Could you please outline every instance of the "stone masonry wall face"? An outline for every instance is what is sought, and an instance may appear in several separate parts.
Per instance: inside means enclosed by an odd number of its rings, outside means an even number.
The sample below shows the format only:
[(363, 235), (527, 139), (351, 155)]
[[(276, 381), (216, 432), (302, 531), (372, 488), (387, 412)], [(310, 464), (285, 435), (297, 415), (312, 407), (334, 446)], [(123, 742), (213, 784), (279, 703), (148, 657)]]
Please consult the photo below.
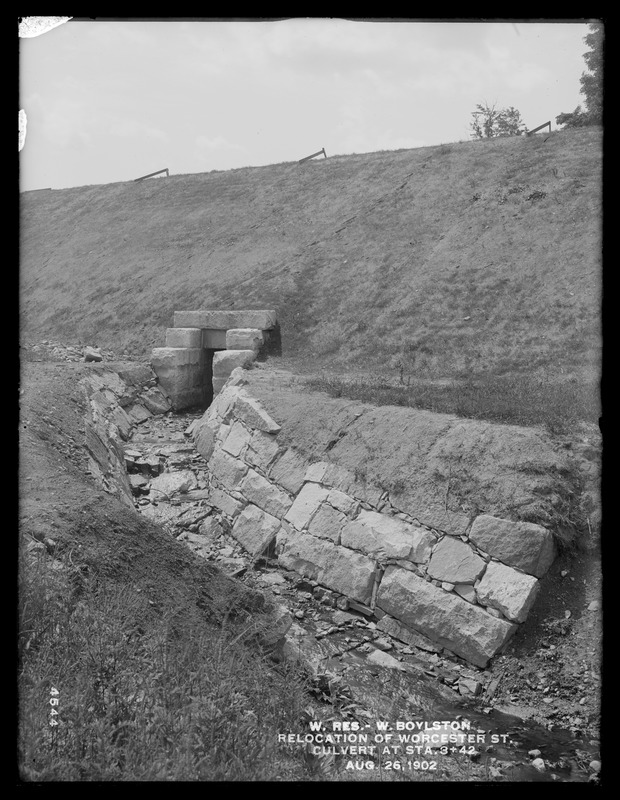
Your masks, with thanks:
[(365, 484), (339, 465), (326, 462), (308, 462), (292, 448), (278, 443), (279, 425), (248, 392), (243, 369), (237, 367), (202, 418), (191, 427), (194, 441), (208, 444), (200, 450), (208, 460), (212, 484), (211, 501), (236, 539), (254, 556), (267, 552), (276, 555), (281, 565), (314, 580), (348, 600), (366, 605), (377, 617), (396, 620), (391, 628), (403, 631), (403, 636), (421, 636), (482, 668), (501, 649), (525, 619), (540, 588), (539, 581), (554, 557), (552, 534), (541, 526), (480, 515), (467, 532), (459, 535), (422, 523), (394, 507), (382, 488)]
[(174, 312), (174, 328), (167, 328), (165, 347), (153, 348), (151, 364), (175, 411), (179, 411), (195, 406), (205, 406), (223, 387), (232, 371), (239, 366), (246, 366), (255, 360), (264, 344), (269, 340), (270, 332), (276, 325), (276, 312), (272, 310), (198, 310)]

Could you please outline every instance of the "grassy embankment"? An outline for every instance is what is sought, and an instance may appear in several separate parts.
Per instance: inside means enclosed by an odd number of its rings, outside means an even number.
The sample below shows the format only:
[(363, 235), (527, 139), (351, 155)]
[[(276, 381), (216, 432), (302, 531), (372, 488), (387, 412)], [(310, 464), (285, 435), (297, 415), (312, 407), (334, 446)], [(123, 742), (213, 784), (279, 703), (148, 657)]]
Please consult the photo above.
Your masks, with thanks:
[(526, 424), (545, 422), (557, 428), (598, 418), (597, 383), (600, 365), (601, 241), (601, 130), (585, 129), (541, 135), (461, 143), (411, 150), (336, 157), (303, 165), (285, 164), (22, 195), (21, 308), (23, 341), (57, 338), (147, 356), (151, 347), (162, 345), (175, 309), (275, 307), (282, 327), (283, 359), (297, 371), (326, 377), (323, 386), (345, 394), (363, 391), (374, 402), (399, 402)]

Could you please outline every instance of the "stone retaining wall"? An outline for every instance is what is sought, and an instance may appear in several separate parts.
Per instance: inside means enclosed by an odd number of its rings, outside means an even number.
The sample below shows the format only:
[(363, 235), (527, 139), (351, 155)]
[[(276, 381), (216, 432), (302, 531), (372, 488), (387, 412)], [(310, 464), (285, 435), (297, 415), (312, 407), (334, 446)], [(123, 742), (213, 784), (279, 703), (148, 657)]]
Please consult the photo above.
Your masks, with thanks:
[(340, 608), (351, 606), (379, 619), (378, 626), (406, 642), (415, 640), (442, 647), (483, 668), (525, 620), (540, 588), (540, 580), (556, 557), (552, 533), (538, 524), (512, 521), (482, 513), (456, 527), (449, 522), (434, 528), (395, 507), (381, 487), (362, 481), (349, 470), (333, 462), (309, 460), (286, 441), (280, 425), (251, 393), (247, 370), (235, 369), (209, 409), (188, 430), (209, 467), (212, 486), (210, 500), (234, 536), (251, 555), (272, 554), (285, 569), (296, 571), (338, 594)]
[(170, 401), (157, 384), (157, 377), (148, 366), (123, 364), (120, 368), (110, 365), (93, 366), (91, 374), (80, 382), (86, 401), (85, 430), (85, 444), (88, 457), (89, 472), (104, 490), (114, 495), (126, 505), (134, 508), (133, 496), (125, 464), (124, 443), (129, 440), (136, 426), (153, 415), (166, 413), (172, 409)]

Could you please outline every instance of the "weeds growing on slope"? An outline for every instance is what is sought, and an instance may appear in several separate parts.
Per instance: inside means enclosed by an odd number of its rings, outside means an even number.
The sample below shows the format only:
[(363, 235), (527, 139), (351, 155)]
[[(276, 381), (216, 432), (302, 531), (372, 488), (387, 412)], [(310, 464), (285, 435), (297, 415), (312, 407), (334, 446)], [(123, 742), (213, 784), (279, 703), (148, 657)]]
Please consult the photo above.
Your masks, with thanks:
[(325, 392), (333, 397), (344, 397), (377, 405), (392, 405), (424, 409), (439, 413), (450, 413), (461, 417), (528, 426), (543, 425), (553, 434), (567, 434), (579, 422), (597, 423), (599, 415), (599, 400), (596, 390), (592, 387), (576, 381), (557, 383), (525, 377), (472, 377), (462, 381), (436, 382), (418, 382), (411, 380), (405, 385), (397, 385), (384, 379), (360, 378), (349, 379), (331, 375), (323, 375), (306, 379), (306, 385), (311, 389)]
[(19, 754), (21, 778), (26, 781), (273, 780), (308, 779), (301, 754), (279, 749), (276, 733), (297, 728), (305, 696), (305, 679), (292, 668), (275, 666), (234, 640), (232, 633), (186, 622), (182, 609), (154, 615), (147, 598), (93, 578), (83, 578), (79, 569), (50, 560), (43, 553), (36, 562), (22, 565), (19, 605)]

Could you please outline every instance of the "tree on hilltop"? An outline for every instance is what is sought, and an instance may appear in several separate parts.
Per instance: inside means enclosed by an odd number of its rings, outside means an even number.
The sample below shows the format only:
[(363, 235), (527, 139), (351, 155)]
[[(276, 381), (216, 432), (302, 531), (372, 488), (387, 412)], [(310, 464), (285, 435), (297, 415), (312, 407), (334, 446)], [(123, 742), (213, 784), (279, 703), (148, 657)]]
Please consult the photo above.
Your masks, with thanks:
[(485, 105), (477, 104), (476, 111), (472, 112), (472, 120), (470, 124), (472, 138), (477, 139), (490, 138), (500, 136), (520, 135), (527, 130), (519, 111), (512, 106), (504, 109), (497, 109), (495, 105), (490, 106), (485, 101)]
[(569, 128), (601, 124), (603, 116), (603, 72), (604, 50), (604, 24), (598, 21), (589, 24), (590, 31), (584, 38), (584, 42), (591, 49), (583, 55), (588, 70), (583, 73), (580, 79), (581, 88), (580, 92), (584, 97), (585, 111), (579, 104), (573, 112), (564, 112), (556, 117), (556, 124)]

